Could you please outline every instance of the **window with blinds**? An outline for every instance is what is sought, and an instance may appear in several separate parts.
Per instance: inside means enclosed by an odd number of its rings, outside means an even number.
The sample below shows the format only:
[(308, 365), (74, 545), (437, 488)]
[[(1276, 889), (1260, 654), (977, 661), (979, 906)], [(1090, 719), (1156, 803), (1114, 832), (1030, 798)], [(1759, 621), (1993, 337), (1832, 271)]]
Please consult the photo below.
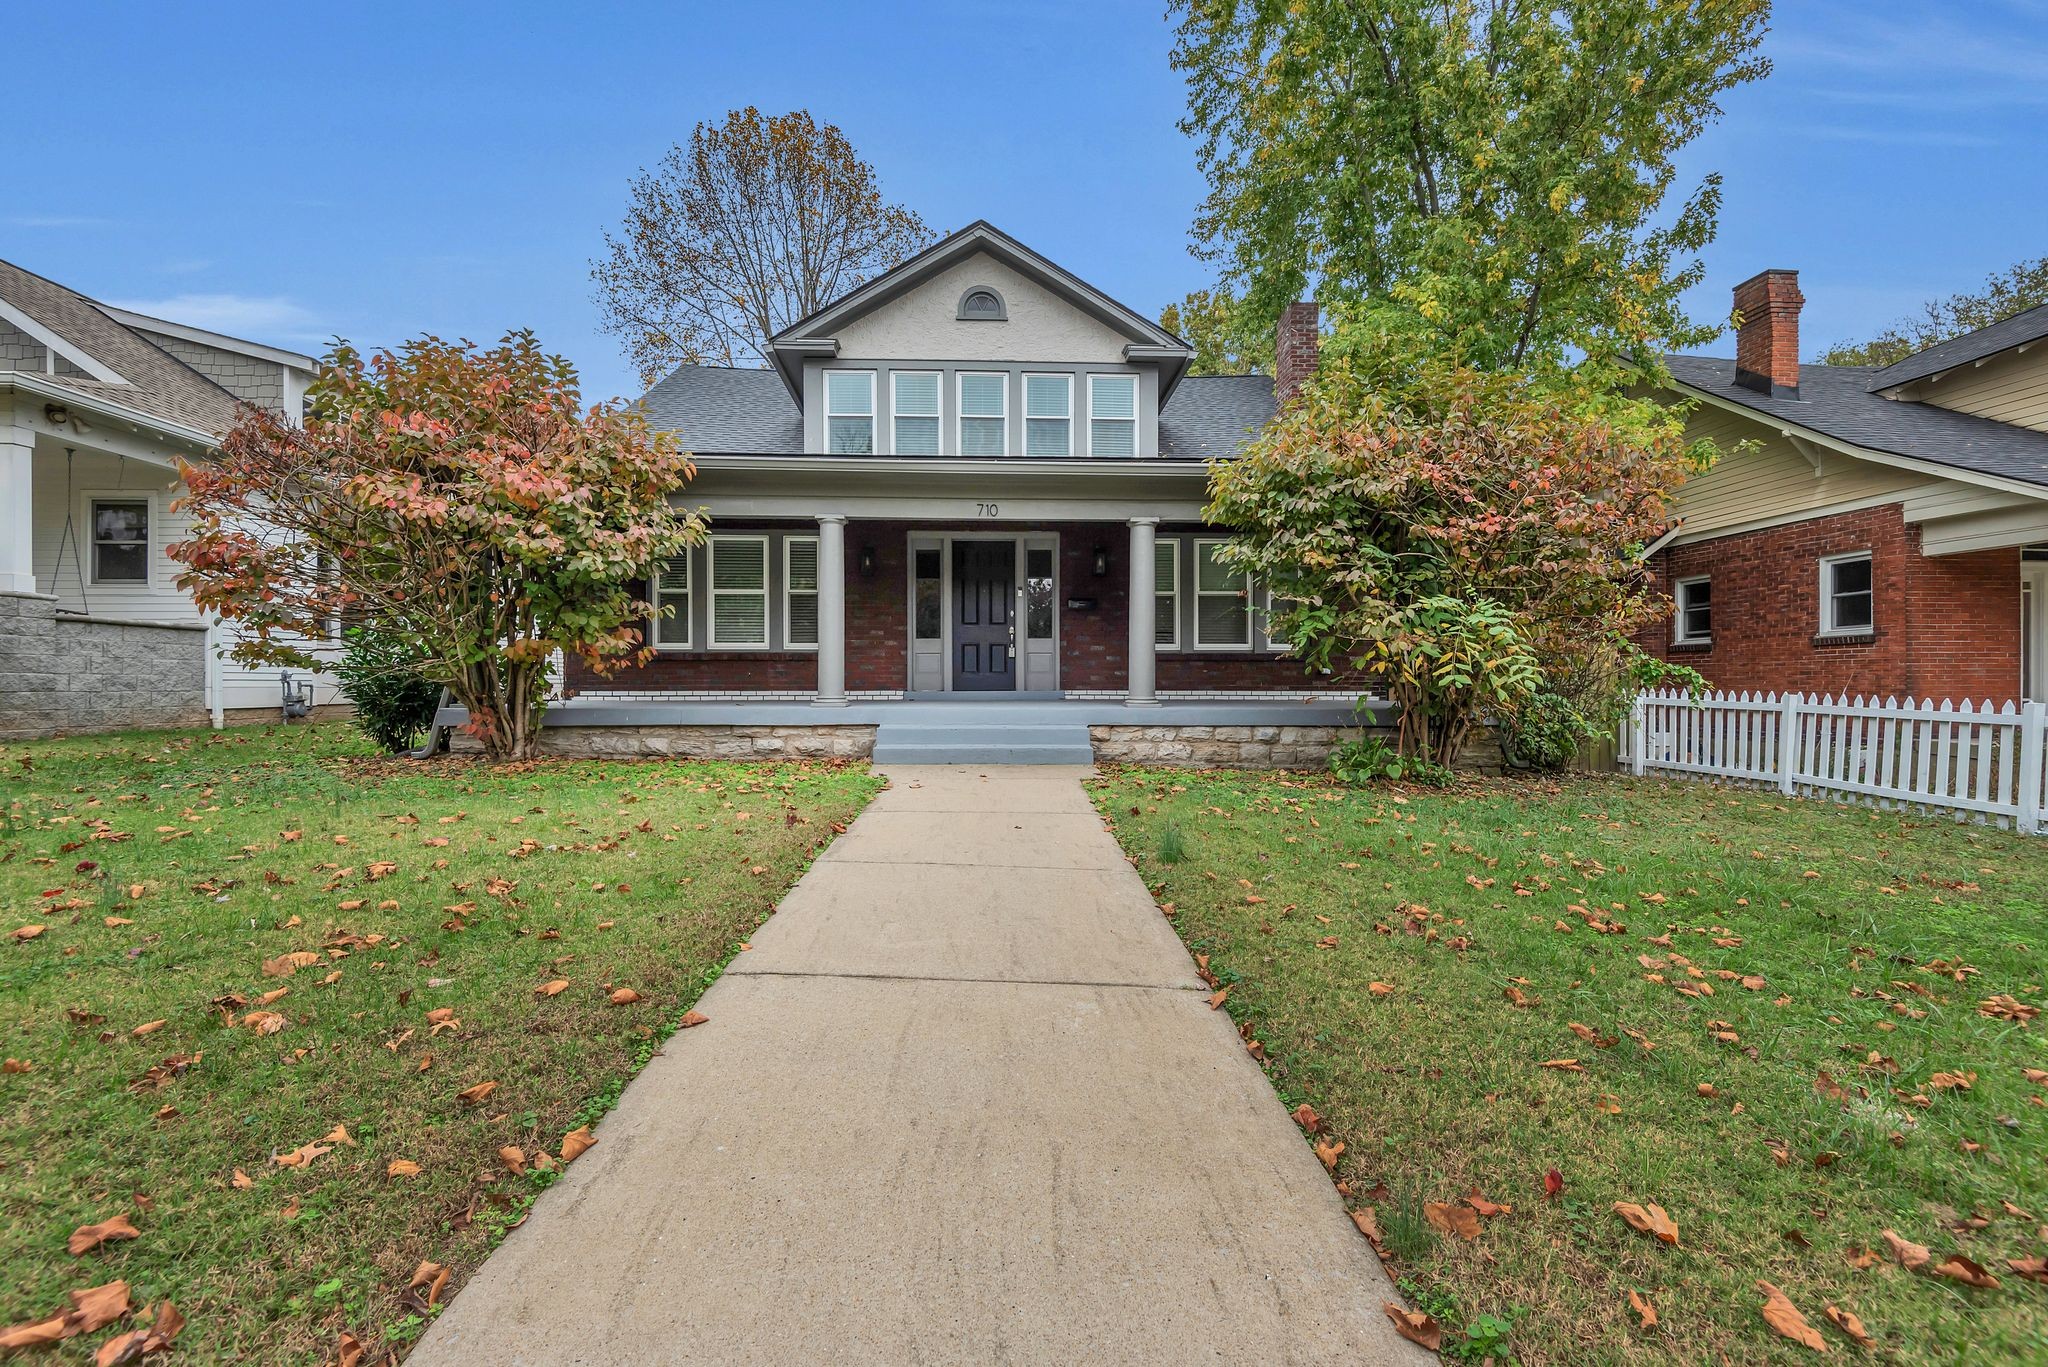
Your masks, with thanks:
[(959, 402), (960, 454), (964, 457), (1000, 457), (1007, 454), (1006, 423), (1007, 375), (994, 373), (961, 373), (958, 378)]
[(1025, 456), (1064, 456), (1072, 455), (1072, 375), (1028, 374), (1024, 378), (1025, 416)]
[(827, 370), (825, 374), (827, 439), (828, 451), (833, 454), (872, 454), (874, 450), (874, 373), (866, 371)]
[(814, 536), (789, 536), (784, 539), (784, 561), (785, 630), (787, 646), (792, 649), (815, 648), (818, 643), (819, 608), (818, 589), (818, 565), (819, 539)]
[(1251, 596), (1249, 576), (1223, 565), (1215, 555), (1227, 542), (1220, 540), (1197, 540), (1192, 544), (1195, 563), (1195, 647), (1217, 649), (1248, 648), (1251, 644)]
[(713, 648), (765, 648), (768, 644), (768, 539), (764, 536), (715, 535), (710, 538), (708, 556), (710, 643)]
[(1136, 455), (1137, 380), (1135, 376), (1117, 375), (1090, 375), (1089, 380), (1089, 454), (1094, 456), (1128, 457)]
[(652, 601), (657, 611), (653, 628), (653, 644), (658, 649), (681, 649), (690, 647), (692, 639), (692, 614), (689, 552), (663, 561), (653, 577)]
[(1154, 552), (1155, 564), (1155, 644), (1159, 649), (1178, 650), (1179, 598), (1179, 541), (1161, 538), (1155, 542)]
[(940, 375), (936, 372), (893, 372), (891, 376), (892, 401), (893, 451), (897, 455), (936, 456), (940, 451)]

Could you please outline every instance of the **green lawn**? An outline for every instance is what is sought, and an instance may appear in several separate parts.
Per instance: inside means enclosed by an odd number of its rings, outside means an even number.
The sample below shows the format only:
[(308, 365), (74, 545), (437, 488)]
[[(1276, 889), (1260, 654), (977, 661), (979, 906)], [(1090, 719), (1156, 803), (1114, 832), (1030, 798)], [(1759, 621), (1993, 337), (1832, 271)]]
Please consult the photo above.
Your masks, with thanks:
[[(2026, 1024), (1981, 1012), (1979, 1003), (2005, 993), (2025, 1007), (2048, 1007), (2048, 842), (1940, 820), (1687, 784), (1606, 780), (1476, 785), (1452, 794), (1340, 789), (1318, 780), (1124, 770), (1095, 784), (1096, 800), (1189, 945), (1230, 990), (1225, 1007), (1262, 1047), (1287, 1106), (1307, 1102), (1345, 1147), (1335, 1167), (1354, 1211), (1371, 1209), (1391, 1271), (1452, 1332), (1471, 1324), (1487, 1335), (1512, 1319), (1504, 1349), (1522, 1363), (1800, 1361), (1814, 1354), (1766, 1327), (1759, 1279), (1779, 1287), (1834, 1351), (1860, 1351), (1824, 1314), (1828, 1304), (1859, 1317), (1884, 1361), (2048, 1362), (2048, 1288), (2007, 1265), (2048, 1254), (2048, 1074), (2048, 1018)], [(1659, 1204), (1678, 1227), (1675, 1247), (1625, 1225), (1614, 1203)], [(1930, 1273), (1954, 1253), (1984, 1265), (2001, 1285), (1983, 1290)], [(1889, 1254), (1885, 1229), (1932, 1251), (1919, 1272)], [(1653, 1328), (1629, 1305), (1632, 1291), (1654, 1308)], [(1479, 1215), (1472, 1194), (1513, 1211)]]
[[(506, 768), (374, 759), (344, 727), (289, 730), (141, 734), (0, 747), (7, 805), (0, 840), (0, 1110), (0, 1326), (42, 1319), (67, 1306), (66, 1293), (123, 1279), (137, 1308), (169, 1299), (190, 1321), (176, 1343), (184, 1361), (313, 1362), (333, 1359), (345, 1331), (376, 1352), (419, 1334), (426, 1289), (404, 1297), (422, 1261), (451, 1268), (453, 1289), (522, 1213), (572, 1128), (596, 1121), (815, 854), (880, 785), (861, 767), (569, 762)], [(140, 1235), (71, 1257), (73, 1230), (124, 1215)], [(48, 1361), (84, 1361), (119, 1325), (69, 1339)], [(495, 1083), (474, 1105), (460, 1094)]]

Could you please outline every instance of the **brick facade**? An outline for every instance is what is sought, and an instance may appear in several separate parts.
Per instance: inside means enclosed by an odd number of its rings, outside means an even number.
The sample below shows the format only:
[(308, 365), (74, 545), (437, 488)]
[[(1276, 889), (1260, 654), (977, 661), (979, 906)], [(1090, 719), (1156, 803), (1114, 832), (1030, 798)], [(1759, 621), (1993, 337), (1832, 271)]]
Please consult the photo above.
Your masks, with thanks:
[[(1707, 575), (1712, 580), (1713, 626), (1711, 646), (1675, 645), (1669, 619), (1639, 634), (1638, 643), (1653, 655), (1692, 666), (1719, 689), (2006, 701), (2017, 699), (2020, 685), (2020, 551), (2012, 548), (1933, 558), (1921, 553), (1919, 527), (1906, 524), (1900, 505), (1891, 504), (1666, 549), (1651, 561), (1661, 590), (1688, 576)], [(1820, 637), (1820, 558), (1868, 550), (1872, 555), (1873, 629), (1867, 634), (1837, 639)]]
[[(1126, 683), (1129, 530), (1124, 523), (1069, 522), (1004, 526), (1004, 534), (1056, 532), (1060, 537), (1060, 687), (1067, 691), (1121, 691)], [(846, 687), (850, 695), (903, 690), (909, 678), (909, 522), (855, 521), (846, 527)], [(573, 660), (567, 670), (570, 689), (628, 693), (733, 690), (808, 691), (816, 688), (816, 653), (765, 651), (669, 653), (601, 680)], [(1157, 654), (1156, 685), (1161, 694), (1193, 690), (1285, 692), (1335, 688), (1332, 680), (1308, 678), (1298, 665), (1270, 651), (1201, 652), (1185, 649)], [(1108, 573), (1096, 576), (1093, 555), (1098, 546), (1108, 550)], [(1191, 525), (1160, 527), (1161, 536), (1212, 530)], [(857, 568), (863, 548), (873, 551), (873, 569), (864, 576)], [(1069, 609), (1064, 599), (1093, 598), (1093, 610)], [(970, 529), (915, 525), (917, 530), (965, 531)], [(754, 530), (734, 525), (721, 530)]]

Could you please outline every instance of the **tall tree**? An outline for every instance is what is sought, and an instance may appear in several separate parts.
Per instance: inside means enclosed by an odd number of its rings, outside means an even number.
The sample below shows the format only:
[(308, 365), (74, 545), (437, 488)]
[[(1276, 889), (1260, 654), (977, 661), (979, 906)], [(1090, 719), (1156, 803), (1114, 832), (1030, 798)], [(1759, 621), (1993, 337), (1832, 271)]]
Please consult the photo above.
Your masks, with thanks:
[(1392, 310), (1384, 324), (1416, 333), (1429, 349), (1482, 369), (1510, 369), (1695, 345), (1713, 333), (1686, 318), (1677, 297), (1701, 276), (1694, 253), (1714, 235), (1721, 183), (1711, 174), (1672, 207), (1676, 153), (1720, 114), (1719, 97), (1770, 69), (1757, 52), (1770, 0), (1174, 0), (1180, 23), (1172, 60), (1187, 82), (1190, 112), (1182, 127), (1195, 137), (1211, 189), (1195, 227), (1198, 246), (1223, 264), (1225, 286), (1243, 292), (1250, 316), (1267, 324), (1312, 281), (1318, 298), (1338, 314)]
[(1926, 302), (1918, 315), (1900, 321), (1863, 343), (1839, 342), (1820, 355), (1819, 362), (1828, 365), (1888, 365), (1935, 344), (1989, 325), (2024, 310), (2048, 303), (2048, 256), (2018, 262), (2007, 270), (1990, 275), (1981, 290)]
[(1274, 359), (1274, 337), (1270, 327), (1261, 330), (1246, 326), (1242, 303), (1223, 291), (1196, 290), (1186, 295), (1179, 303), (1167, 305), (1161, 312), (1159, 325), (1195, 346), (1195, 354), (1188, 373), (1194, 375), (1239, 375), (1271, 371)]
[(806, 110), (767, 117), (750, 107), (695, 126), (687, 146), (673, 145), (652, 172), (644, 170), (631, 182), (629, 210), (616, 235), (606, 232), (606, 254), (591, 264), (604, 330), (620, 336), (644, 383), (652, 383), (680, 363), (728, 364), (757, 363), (764, 358), (768, 337), (927, 246), (934, 236), (915, 211), (883, 200), (873, 167), (861, 159), (837, 125), (818, 125)]

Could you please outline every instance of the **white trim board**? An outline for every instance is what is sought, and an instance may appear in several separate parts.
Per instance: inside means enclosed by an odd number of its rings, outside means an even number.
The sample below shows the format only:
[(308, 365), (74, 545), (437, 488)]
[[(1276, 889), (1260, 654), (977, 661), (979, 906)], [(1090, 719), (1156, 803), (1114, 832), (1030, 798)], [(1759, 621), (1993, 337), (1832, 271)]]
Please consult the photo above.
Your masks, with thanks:
[(92, 378), (105, 383), (118, 384), (130, 383), (122, 375), (28, 313), (4, 299), (0, 299), (0, 319), (8, 322), (52, 351), (61, 355)]

